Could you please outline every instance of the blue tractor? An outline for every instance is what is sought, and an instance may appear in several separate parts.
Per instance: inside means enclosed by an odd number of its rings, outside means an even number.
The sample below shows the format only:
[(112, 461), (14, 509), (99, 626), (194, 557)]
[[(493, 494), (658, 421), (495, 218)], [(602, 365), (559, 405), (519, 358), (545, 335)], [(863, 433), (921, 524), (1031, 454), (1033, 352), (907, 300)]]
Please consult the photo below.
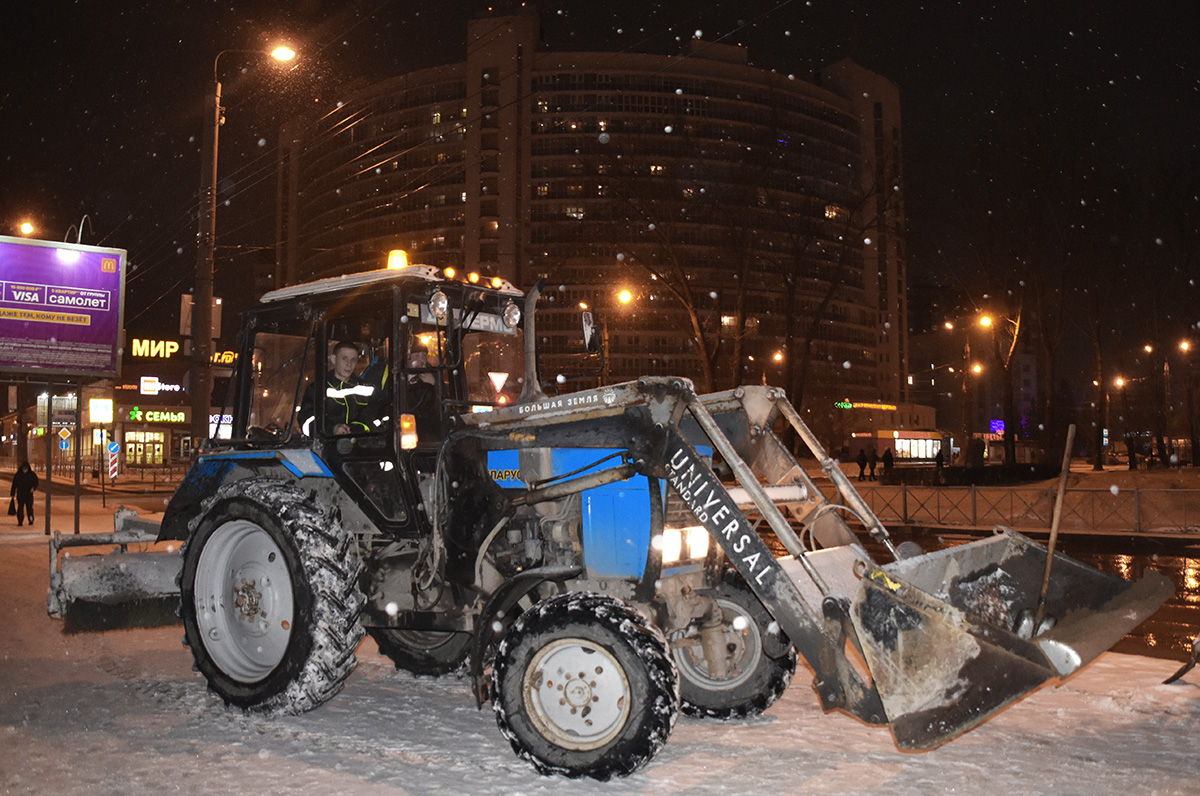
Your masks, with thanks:
[[(686, 378), (651, 378), (564, 394), (543, 388), (536, 368), (535, 288), (527, 297), (503, 280), (458, 279), (431, 266), (417, 265), (312, 282), (270, 292), (244, 318), (230, 392), (230, 419), (200, 453), (157, 525), (121, 511), (113, 535), (54, 538), (50, 612), (58, 616), (163, 600), (177, 607), (198, 672), (227, 704), (250, 711), (299, 713), (334, 697), (351, 674), (364, 633), (400, 668), (423, 675), (468, 672), (478, 704), (491, 703), (502, 735), (541, 772), (603, 779), (637, 770), (666, 742), (679, 713), (728, 719), (761, 713), (784, 692), (802, 656), (821, 704), (891, 728), (901, 749), (924, 749), (951, 738), (1052, 677), (1067, 676), (1108, 647), (1167, 599), (1170, 583), (1152, 574), (1135, 585), (1056, 555), (1054, 576), (1039, 594), (1048, 551), (1010, 530), (950, 551), (904, 555), (779, 390), (758, 386), (699, 396)], [(825, 478), (819, 487), (775, 434), (789, 424), (815, 455)], [(64, 548), (88, 544), (119, 545), (113, 556), (65, 556)], [(130, 544), (179, 541), (182, 553), (127, 552)], [(877, 564), (857, 535), (872, 534), (895, 560)], [(594, 343), (585, 322), (583, 351)]]

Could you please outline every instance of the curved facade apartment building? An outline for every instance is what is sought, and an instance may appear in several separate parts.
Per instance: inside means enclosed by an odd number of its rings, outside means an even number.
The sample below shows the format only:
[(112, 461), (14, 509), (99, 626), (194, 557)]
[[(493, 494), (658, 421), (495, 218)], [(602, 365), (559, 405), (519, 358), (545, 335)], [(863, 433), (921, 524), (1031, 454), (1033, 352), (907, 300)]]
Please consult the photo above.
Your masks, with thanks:
[(285, 283), (380, 267), (389, 249), (406, 249), (412, 262), (480, 268), (528, 289), (540, 278), (548, 280), (538, 332), (548, 375), (582, 376), (578, 304), (587, 301), (604, 321), (607, 379), (622, 380), (645, 374), (683, 374), (721, 389), (745, 382), (781, 384), (804, 377), (805, 405), (825, 406), (829, 398), (904, 401), (906, 329), (903, 203), (898, 92), (890, 82), (846, 60), (827, 68), (815, 83), (751, 67), (742, 48), (694, 41), (685, 56), (590, 52), (549, 52), (539, 48), (537, 13), (526, 10), (472, 20), (465, 61), (399, 76), (362, 90), (327, 115), (286, 129), (280, 167), (279, 280)]

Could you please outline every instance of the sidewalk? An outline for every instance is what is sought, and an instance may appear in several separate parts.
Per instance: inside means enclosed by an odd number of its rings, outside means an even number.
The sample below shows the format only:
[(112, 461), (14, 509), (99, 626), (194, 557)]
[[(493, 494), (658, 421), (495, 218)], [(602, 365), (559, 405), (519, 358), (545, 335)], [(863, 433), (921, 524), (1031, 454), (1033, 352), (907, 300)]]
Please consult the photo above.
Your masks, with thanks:
[[(177, 484), (160, 482), (156, 485), (127, 479), (123, 481), (119, 479), (117, 484), (104, 484), (103, 493), (99, 484), (80, 484), (79, 497), (79, 533), (105, 533), (113, 531), (113, 513), (122, 506), (138, 511), (139, 516), (154, 519), (162, 514)], [(46, 494), (43, 473), (38, 474), (43, 479), (34, 496), (35, 522), (18, 527), (15, 517), (0, 514), (0, 541), (8, 542), (44, 540), (49, 538), (45, 531)], [(55, 478), (52, 483), (50, 518), (50, 530), (69, 534), (75, 532), (75, 482)], [(11, 487), (11, 473), (0, 474), (0, 495), (8, 495)]]

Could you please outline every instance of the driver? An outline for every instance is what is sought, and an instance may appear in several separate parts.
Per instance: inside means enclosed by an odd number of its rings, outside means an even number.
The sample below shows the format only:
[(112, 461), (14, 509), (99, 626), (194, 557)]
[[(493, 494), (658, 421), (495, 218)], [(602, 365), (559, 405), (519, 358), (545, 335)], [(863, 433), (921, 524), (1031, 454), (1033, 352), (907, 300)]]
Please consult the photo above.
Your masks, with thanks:
[[(377, 388), (353, 373), (361, 356), (358, 346), (351, 341), (341, 341), (336, 344), (329, 356), (326, 379), (324, 415), (326, 433), (337, 435), (371, 432)], [(307, 436), (312, 436), (312, 426), (315, 419), (315, 384), (307, 388), (302, 401), (299, 415), (302, 433)]]

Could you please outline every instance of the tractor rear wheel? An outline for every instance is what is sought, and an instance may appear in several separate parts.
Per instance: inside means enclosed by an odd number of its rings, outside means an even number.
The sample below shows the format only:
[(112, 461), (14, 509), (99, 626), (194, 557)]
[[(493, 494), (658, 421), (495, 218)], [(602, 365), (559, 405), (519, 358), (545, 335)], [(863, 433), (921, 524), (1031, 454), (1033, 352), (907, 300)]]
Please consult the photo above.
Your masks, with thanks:
[(403, 629), (372, 627), (367, 631), (377, 643), (380, 653), (390, 658), (398, 669), (421, 675), (441, 675), (457, 671), (466, 662), (472, 641), (472, 634), (465, 632)]
[(500, 643), (494, 661), (492, 699), (499, 727), (518, 755), (531, 762), (539, 772), (576, 778), (586, 776), (601, 780), (629, 774), (648, 762), (664, 745), (678, 717), (678, 678), (663, 636), (641, 614), (620, 601), (601, 594), (575, 593), (555, 596), (531, 607), (517, 618)]
[(361, 565), (351, 537), (342, 531), (338, 513), (295, 485), (273, 479), (258, 478), (226, 483), (206, 502), (203, 515), (185, 546), (181, 583), (181, 613), (185, 628), (185, 643), (191, 648), (196, 666), (212, 690), (228, 704), (258, 712), (299, 713), (319, 706), (338, 692), (357, 663), (354, 652), (364, 633), (357, 617), (365, 600), (357, 584)]

